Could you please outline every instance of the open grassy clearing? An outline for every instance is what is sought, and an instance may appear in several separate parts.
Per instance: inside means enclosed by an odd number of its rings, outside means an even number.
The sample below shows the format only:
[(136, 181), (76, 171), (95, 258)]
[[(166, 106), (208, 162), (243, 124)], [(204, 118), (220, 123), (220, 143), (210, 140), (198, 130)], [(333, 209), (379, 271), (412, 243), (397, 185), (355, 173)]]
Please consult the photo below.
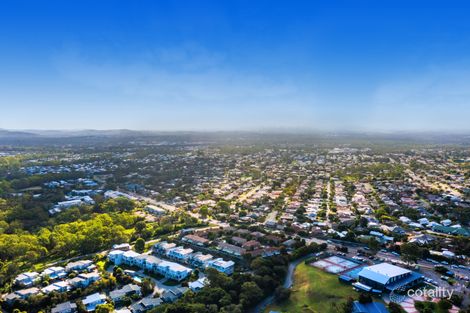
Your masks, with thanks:
[(292, 288), (292, 292), (289, 300), (279, 305), (269, 305), (265, 312), (273, 311), (308, 313), (337, 313), (332, 304), (340, 305), (345, 302), (348, 297), (351, 296), (356, 298), (358, 294), (353, 290), (351, 286), (340, 283), (337, 276), (332, 274), (326, 273), (321, 270), (311, 266), (301, 263), (296, 269), (294, 275), (294, 284)]

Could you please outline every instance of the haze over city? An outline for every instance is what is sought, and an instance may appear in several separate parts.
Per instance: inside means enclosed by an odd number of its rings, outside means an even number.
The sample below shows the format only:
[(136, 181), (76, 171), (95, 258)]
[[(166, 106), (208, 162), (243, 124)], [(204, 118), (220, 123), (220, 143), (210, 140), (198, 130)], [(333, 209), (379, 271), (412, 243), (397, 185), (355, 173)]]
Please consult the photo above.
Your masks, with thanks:
[(326, 2), (306, 1), (186, 1), (128, 1), (1, 1), (0, 9), (0, 129), (100, 129), (173, 130), (273, 130), (420, 131), (469, 132), (470, 103), (470, 37), (469, 2), (453, 1), (451, 5), (442, 1), (392, 1)]

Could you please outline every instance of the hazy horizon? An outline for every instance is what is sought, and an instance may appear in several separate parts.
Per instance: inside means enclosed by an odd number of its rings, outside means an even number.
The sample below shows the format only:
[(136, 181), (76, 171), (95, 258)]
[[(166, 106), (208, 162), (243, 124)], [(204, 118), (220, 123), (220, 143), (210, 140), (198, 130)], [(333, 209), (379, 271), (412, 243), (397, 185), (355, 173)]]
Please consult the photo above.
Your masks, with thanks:
[(427, 130), (370, 130), (338, 129), (334, 130), (299, 128), (271, 128), (249, 129), (214, 129), (210, 130), (200, 129), (139, 129), (117, 128), (102, 129), (96, 128), (81, 129), (77, 128), (63, 129), (50, 129), (44, 128), (26, 129), (0, 128), (0, 131), (15, 133), (47, 134), (52, 135), (61, 133), (66, 134), (97, 133), (97, 134), (106, 133), (111, 133), (116, 134), (120, 132), (127, 132), (141, 134), (171, 134), (198, 133), (202, 134), (221, 133), (229, 133), (264, 134), (268, 135), (273, 134), (279, 134), (292, 135), (290, 134), (327, 136), (334, 135), (370, 135), (372, 136), (389, 135), (457, 135), (470, 136), (470, 130), (449, 130), (445, 131)]
[(33, 129), (42, 130), (125, 129), (145, 131), (262, 131), (271, 130), (379, 132), (470, 132), (470, 126), (470, 29), (470, 3), (463, 1), (414, 3), (396, 0), (393, 5), (371, 0), (353, 4), (336, 1), (326, 3), (274, 1), (202, 1), (192, 2), (170, 1), (82, 1), (73, 3), (61, 1), (3, 1), (0, 6), (0, 128), (18, 130)]

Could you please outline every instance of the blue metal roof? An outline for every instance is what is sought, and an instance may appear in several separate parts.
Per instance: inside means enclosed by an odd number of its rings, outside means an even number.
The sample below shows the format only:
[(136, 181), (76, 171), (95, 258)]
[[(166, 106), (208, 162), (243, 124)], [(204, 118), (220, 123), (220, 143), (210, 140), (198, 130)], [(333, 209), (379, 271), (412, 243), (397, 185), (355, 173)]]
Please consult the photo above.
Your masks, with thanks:
[(365, 304), (363, 304), (358, 301), (354, 301), (352, 313), (390, 313), (387, 309), (384, 305), (384, 304), (377, 302), (373, 302)]
[(423, 275), (419, 273), (412, 271), (410, 275), (406, 277), (388, 285), (385, 287), (390, 291), (398, 289), (404, 286), (408, 285), (408, 284), (421, 279), (423, 278)]

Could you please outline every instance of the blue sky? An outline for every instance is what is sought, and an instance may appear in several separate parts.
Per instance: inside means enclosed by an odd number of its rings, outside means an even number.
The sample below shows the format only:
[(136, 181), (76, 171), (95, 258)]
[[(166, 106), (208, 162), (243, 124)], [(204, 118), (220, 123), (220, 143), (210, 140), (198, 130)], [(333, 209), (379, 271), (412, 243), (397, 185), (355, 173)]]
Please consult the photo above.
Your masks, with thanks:
[(80, 129), (213, 130), (311, 129), (316, 130), (405, 130), (470, 131), (470, 4), (466, 1), (225, 1), (117, 1), (4, 1), (0, 3), (0, 128), (21, 129)]

